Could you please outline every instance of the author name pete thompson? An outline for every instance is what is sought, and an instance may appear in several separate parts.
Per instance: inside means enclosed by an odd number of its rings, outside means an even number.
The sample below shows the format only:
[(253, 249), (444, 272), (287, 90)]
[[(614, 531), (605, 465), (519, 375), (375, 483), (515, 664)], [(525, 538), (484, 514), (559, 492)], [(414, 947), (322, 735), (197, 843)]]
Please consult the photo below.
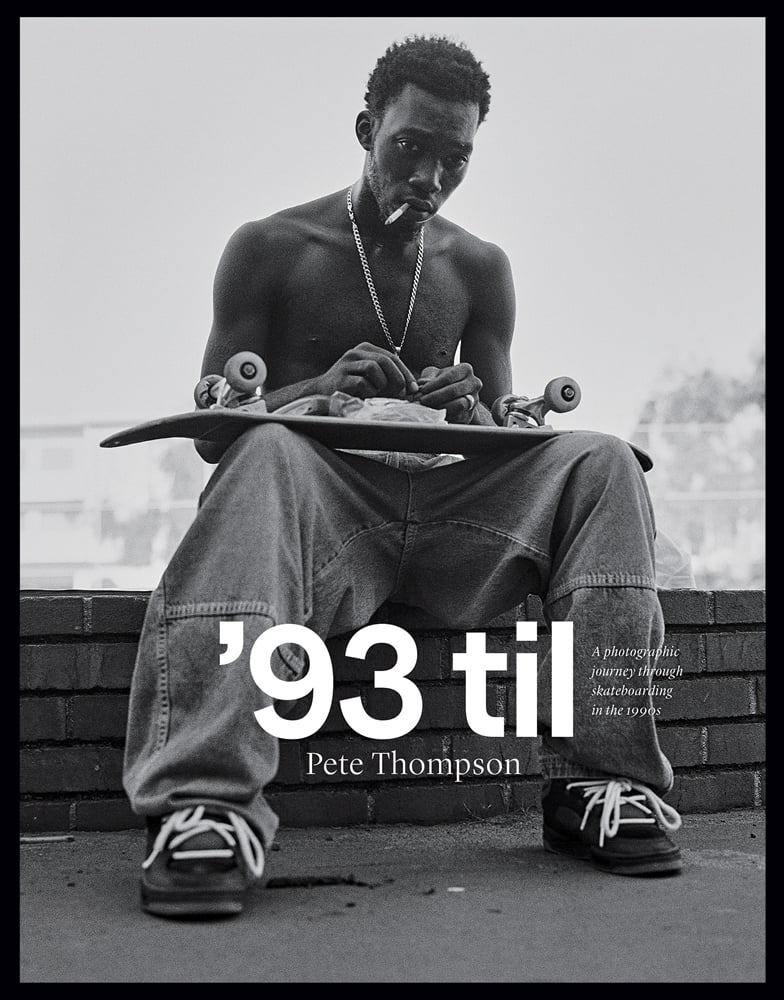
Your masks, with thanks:
[(465, 777), (492, 776), (520, 776), (524, 773), (520, 760), (513, 758), (505, 759), (497, 757), (483, 758), (403, 757), (394, 750), (372, 751), (368, 760), (358, 757), (349, 757), (345, 755), (334, 757), (325, 756), (317, 752), (306, 752), (306, 775), (311, 776), (315, 775), (334, 776), (372, 776), (381, 778), (391, 776), (421, 776), (450, 777), (459, 784)]

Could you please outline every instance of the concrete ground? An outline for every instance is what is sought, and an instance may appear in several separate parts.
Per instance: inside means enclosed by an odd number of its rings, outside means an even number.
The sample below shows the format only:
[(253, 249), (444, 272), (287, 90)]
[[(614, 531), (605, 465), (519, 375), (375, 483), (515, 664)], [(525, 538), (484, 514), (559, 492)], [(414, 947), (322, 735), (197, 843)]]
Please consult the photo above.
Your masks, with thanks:
[[(138, 909), (137, 876), (144, 848), (142, 833), (74, 834), (73, 841), (21, 845), (21, 982), (764, 982), (764, 820), (760, 811), (735, 811), (722, 814), (686, 817), (677, 837), (685, 858), (685, 873), (672, 879), (634, 879), (601, 874), (584, 863), (545, 853), (540, 845), (540, 816), (535, 814), (431, 827), (395, 826), (280, 831), (277, 850), (270, 852), (265, 877), (284, 884), (255, 890), (243, 915), (229, 920), (184, 923), (146, 916)], [(291, 885), (312, 876), (334, 884)]]

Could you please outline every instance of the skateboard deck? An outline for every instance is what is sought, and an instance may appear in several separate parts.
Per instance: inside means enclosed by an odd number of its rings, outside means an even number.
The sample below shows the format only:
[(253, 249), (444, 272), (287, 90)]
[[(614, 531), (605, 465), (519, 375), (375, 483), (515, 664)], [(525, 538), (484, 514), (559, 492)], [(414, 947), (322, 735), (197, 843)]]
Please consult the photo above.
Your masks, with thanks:
[[(110, 448), (166, 438), (198, 439), (229, 444), (250, 427), (265, 424), (279, 424), (309, 436), (332, 448), (474, 455), (504, 452), (522, 452), (534, 447), (543, 440), (576, 431), (549, 427), (528, 428), (373, 420), (365, 421), (338, 417), (245, 412), (241, 408), (231, 409), (218, 408), (183, 413), (140, 424), (112, 435), (100, 442), (101, 447)], [(654, 464), (644, 450), (630, 444), (643, 470), (648, 472)]]

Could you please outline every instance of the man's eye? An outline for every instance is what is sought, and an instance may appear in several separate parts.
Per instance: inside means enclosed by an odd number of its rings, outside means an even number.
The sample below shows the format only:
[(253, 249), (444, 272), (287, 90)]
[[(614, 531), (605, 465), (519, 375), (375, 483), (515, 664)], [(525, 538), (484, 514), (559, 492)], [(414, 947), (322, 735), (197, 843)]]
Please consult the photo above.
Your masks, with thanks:
[(419, 151), (419, 146), (415, 141), (402, 139), (397, 141), (399, 145), (404, 151), (412, 153)]
[(468, 157), (464, 155), (454, 155), (446, 158), (444, 162), (446, 167), (451, 170), (461, 169), (467, 165), (468, 161)]

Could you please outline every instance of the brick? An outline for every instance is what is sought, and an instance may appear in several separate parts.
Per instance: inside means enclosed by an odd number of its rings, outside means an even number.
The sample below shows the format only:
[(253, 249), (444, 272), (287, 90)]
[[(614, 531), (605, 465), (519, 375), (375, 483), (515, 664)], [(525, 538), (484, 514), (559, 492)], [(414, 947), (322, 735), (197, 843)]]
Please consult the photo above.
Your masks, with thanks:
[(137, 647), (135, 643), (91, 643), (87, 644), (46, 644), (21, 646), (20, 653), (21, 690), (39, 690), (56, 689), (80, 691), (95, 688), (128, 689), (133, 671)]
[[(334, 689), (332, 704), (327, 718), (318, 731), (322, 733), (347, 733), (351, 731), (343, 715), (340, 700), (358, 696), (361, 690), (358, 686), (352, 687), (341, 686)], [(306, 715), (311, 705), (311, 697), (295, 700), (287, 710), (285, 703), (276, 704), (276, 708), (279, 713), (289, 719), (300, 719)]]
[(757, 677), (755, 680), (756, 694), (757, 710), (755, 714), (764, 715), (766, 711), (766, 677)]
[(357, 682), (370, 683), (372, 676), (372, 669), (363, 661), (352, 658), (345, 658), (345, 648), (352, 635), (347, 634), (327, 639), (326, 644), (333, 666), (333, 675), (335, 683)]
[(265, 796), (271, 807), (278, 815), (282, 827), (338, 826), (360, 825), (368, 822), (368, 792), (363, 789), (313, 789), (290, 791), (265, 791)]
[(541, 781), (533, 780), (534, 781), (510, 782), (511, 797), (510, 806), (510, 812), (521, 812), (525, 813), (530, 811), (541, 812), (541, 793), (542, 785)]
[(664, 616), (665, 624), (670, 625), (679, 625), (692, 624), (703, 625), (712, 623), (713, 619), (714, 596), (712, 592), (692, 590), (659, 590), (658, 595)]
[(751, 714), (751, 709), (747, 678), (720, 677), (687, 679), (682, 677), (671, 682), (656, 681), (662, 687), (672, 687), (673, 695), (671, 699), (653, 696), (653, 705), (661, 708), (661, 713), (657, 718), (664, 720), (679, 720), (744, 716)]
[(471, 785), (461, 784), (451, 781), (444, 785), (392, 786), (381, 787), (373, 796), (373, 821), (377, 823), (396, 823), (405, 822), (429, 824), (487, 817), (509, 812), (510, 793), (502, 783)]
[(20, 756), (20, 788), (23, 793), (63, 793), (97, 791), (121, 791), (122, 749), (109, 747), (64, 747), (22, 749)]
[(703, 763), (702, 738), (703, 727), (659, 727), (657, 731), (661, 748), (669, 760), (673, 767), (697, 766)]
[(60, 741), (66, 739), (66, 719), (65, 700), (60, 697), (38, 697), (36, 698), (23, 698), (20, 702), (20, 738), (21, 742), (46, 741)]
[[(369, 648), (366, 658), (345, 657), (345, 647), (351, 636), (342, 636), (327, 641), (327, 647), (332, 658), (335, 681), (344, 683), (354, 681), (372, 684), (374, 671), (384, 671), (393, 666), (397, 658), (395, 651), (391, 646), (380, 644)], [(431, 680), (440, 680), (448, 671), (448, 641), (445, 637), (414, 635), (417, 648), (417, 662), (409, 677), (416, 683)]]
[[(502, 737), (485, 737), (473, 734), (467, 735), (459, 734), (453, 735), (451, 756), (453, 760), (460, 758), (477, 759), (484, 761), (495, 758), (505, 761), (519, 761), (519, 775), (532, 775), (541, 773), (538, 755), (538, 738), (520, 738), (510, 735)], [(508, 776), (504, 770), (504, 777)]]
[(766, 744), (764, 723), (757, 723), (738, 723), (708, 726), (708, 764), (713, 765), (743, 764), (765, 762), (765, 751)]
[(144, 817), (136, 815), (132, 810), (129, 801), (124, 798), (112, 799), (82, 800), (75, 802), (75, 816), (74, 829), (78, 831), (110, 831), (134, 829), (143, 829), (147, 826)]
[(716, 622), (721, 624), (728, 623), (764, 623), (766, 619), (765, 592), (746, 590), (744, 591), (717, 591), (715, 595)]
[(422, 637), (414, 635), (418, 652), (416, 665), (410, 676), (413, 681), (417, 683), (422, 681), (439, 680), (449, 676), (451, 666), (449, 658), (449, 640), (445, 637)]
[[(462, 682), (457, 689), (452, 688), (452, 703), (447, 715), (447, 704), (440, 704), (437, 692), (429, 693), (423, 700), (425, 704), (421, 723), (433, 729), (450, 728), (447, 721), (451, 716), (456, 722), (454, 730), (470, 730), (466, 709), (466, 693), (465, 686)], [(488, 715), (495, 717), (503, 717), (506, 703), (506, 684), (501, 684), (491, 681), (486, 685), (485, 700), (485, 709)]]
[(302, 783), (300, 748), (299, 742), (281, 739), (279, 743), (279, 764), (274, 780), (278, 784), (298, 784)]
[[(517, 691), (516, 683), (513, 682), (499, 687), (499, 696), (505, 700), (502, 702), (505, 721), (505, 730), (512, 733), (516, 730), (517, 718), (516, 691)], [(495, 712), (496, 716), (501, 712)]]
[(68, 831), (70, 827), (70, 802), (36, 801), (21, 801), (20, 806), (20, 832), (25, 833), (52, 832)]
[[(376, 782), (383, 781), (411, 780), (412, 775), (408, 774), (408, 763), (413, 758), (449, 759), (440, 736), (407, 736), (395, 740), (331, 739), (311, 739), (301, 750), (303, 779), (307, 784)], [(320, 753), (324, 759), (345, 757), (348, 763), (355, 758), (362, 761), (362, 772), (357, 775), (326, 774), (321, 766), (313, 765), (313, 774), (307, 774), (308, 759), (306, 753)], [(392, 763), (396, 759), (405, 763), (397, 768), (405, 773), (394, 773)], [(396, 756), (373, 757), (373, 753), (390, 754), (394, 751)], [(422, 779), (427, 779), (429, 775), (423, 774)]]
[(676, 775), (673, 790), (666, 796), (666, 800), (682, 813), (695, 813), (718, 812), (733, 808), (750, 807), (754, 805), (754, 774), (750, 771), (726, 771), (692, 775)]
[(100, 694), (75, 695), (71, 700), (71, 737), (78, 740), (95, 740), (125, 737), (129, 699), (127, 694)]
[(97, 594), (86, 598), (88, 605), (87, 615), (89, 624), (89, 629), (92, 634), (132, 634), (136, 635), (140, 633), (150, 596), (148, 591), (131, 594)]
[(684, 674), (699, 673), (706, 669), (705, 635), (700, 633), (681, 633), (668, 631), (665, 635), (664, 644), (667, 647), (679, 649), (679, 656), (661, 656), (659, 662), (660, 666), (680, 665)]
[[(466, 696), (464, 684), (451, 684), (434, 687), (420, 688), (422, 699), (422, 713), (419, 721), (415, 727), (415, 731), (441, 730), (459, 730), (468, 728), (465, 703)], [(369, 714), (375, 718), (387, 720), (394, 717), (400, 712), (401, 702), (400, 696), (387, 689), (374, 689), (363, 692), (363, 702)], [(487, 691), (487, 710), (494, 715), (497, 714), (497, 697), (494, 685), (489, 685)]]
[(83, 598), (66, 593), (54, 594), (29, 595), (22, 592), (20, 599), (20, 636), (45, 636), (82, 634), (83, 629)]
[[(506, 655), (506, 672), (491, 671), (488, 675), (491, 679), (499, 679), (513, 671), (516, 652), (528, 649), (530, 645), (516, 643), (515, 629), (507, 629), (492, 631), (480, 629), (468, 630), (478, 632), (485, 631), (485, 647), (487, 652), (495, 654), (500, 653)], [(453, 658), (456, 653), (465, 653), (467, 644), (466, 633), (450, 636), (448, 657), (449, 675), (457, 679), (466, 676), (461, 672), (453, 672)], [(535, 650), (537, 646), (530, 646), (531, 651)]]
[(766, 637), (764, 632), (724, 632), (706, 634), (706, 668), (708, 672), (728, 672), (749, 671), (760, 672), (765, 670), (765, 657)]

